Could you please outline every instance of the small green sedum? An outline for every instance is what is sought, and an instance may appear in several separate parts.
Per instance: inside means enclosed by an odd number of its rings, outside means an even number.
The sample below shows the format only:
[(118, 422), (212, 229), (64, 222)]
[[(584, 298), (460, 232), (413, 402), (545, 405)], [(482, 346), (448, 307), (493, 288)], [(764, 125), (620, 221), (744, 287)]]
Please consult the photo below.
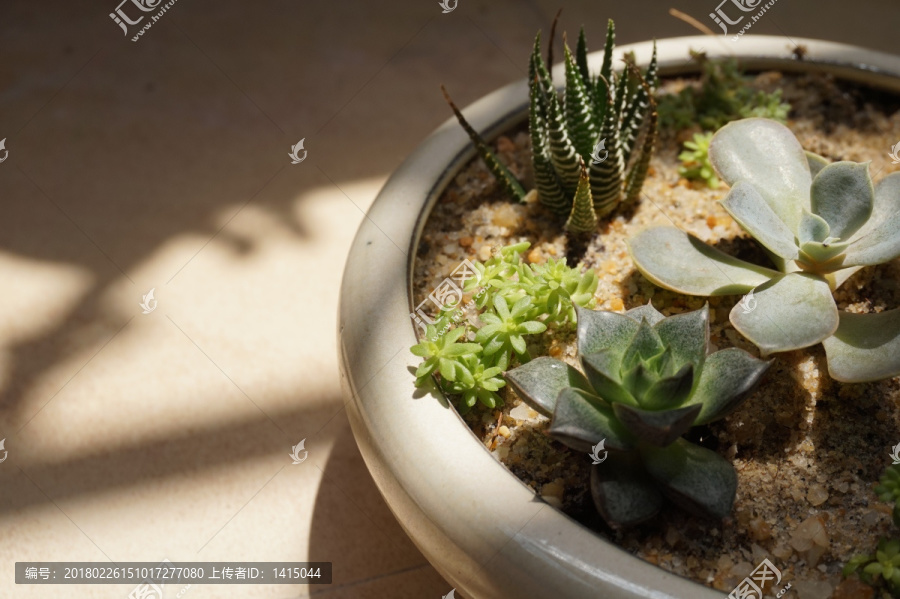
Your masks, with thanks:
[(881, 501), (894, 504), (892, 513), (893, 521), (896, 526), (900, 527), (900, 464), (893, 464), (887, 467), (875, 489), (875, 491)]
[(577, 451), (588, 452), (603, 439), (610, 456), (592, 469), (591, 492), (598, 511), (611, 526), (627, 526), (650, 519), (662, 508), (664, 496), (691, 512), (721, 518), (731, 513), (737, 481), (733, 466), (716, 453), (680, 438), (692, 427), (715, 421), (738, 407), (770, 365), (734, 347), (709, 354), (709, 308), (666, 318), (649, 304), (622, 314), (578, 308), (577, 345), (583, 372), (559, 360), (542, 356), (506, 373), (505, 378), (526, 403), (552, 419), (548, 434)]
[(787, 127), (769, 119), (751, 118), (730, 123), (716, 133), (709, 147), (710, 162), (722, 179), (732, 187), (721, 205), (767, 252), (778, 270), (761, 267), (736, 259), (673, 227), (649, 228), (629, 241), (630, 253), (639, 271), (655, 284), (685, 294), (707, 296), (753, 293), (755, 309), (738, 303), (729, 317), (736, 329), (760, 348), (764, 355), (807, 347), (822, 342), (827, 355), (829, 374), (842, 382), (864, 382), (900, 375), (900, 309), (873, 314), (853, 314), (839, 311), (831, 293), (863, 266), (881, 264), (900, 256), (900, 173), (889, 174), (874, 187), (868, 172), (868, 163), (838, 162), (829, 164), (824, 158), (805, 152)]

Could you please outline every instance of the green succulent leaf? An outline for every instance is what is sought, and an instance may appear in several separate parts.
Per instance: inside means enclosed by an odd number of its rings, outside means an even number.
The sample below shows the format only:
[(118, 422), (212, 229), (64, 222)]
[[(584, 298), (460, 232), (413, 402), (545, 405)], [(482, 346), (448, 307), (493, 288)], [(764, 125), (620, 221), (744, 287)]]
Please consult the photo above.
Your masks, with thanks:
[(665, 316), (653, 307), (651, 303), (650, 303), (633, 308), (627, 311), (625, 315), (637, 322), (639, 322), (643, 319), (647, 321), (650, 325), (655, 325), (665, 319)]
[(810, 151), (805, 151), (810, 172), (812, 177), (815, 178), (820, 171), (826, 166), (830, 164), (830, 161), (823, 157)]
[(455, 115), (459, 123), (469, 136), (479, 155), (505, 192), (519, 201), (523, 200), (526, 194), (520, 182), (504, 164), (500, 161), (487, 143), (480, 135), (468, 122), (452, 100), (445, 88), (442, 87), (445, 98)]
[(642, 320), (637, 330), (631, 340), (622, 358), (622, 364), (623, 368), (631, 368), (640, 362), (647, 360), (662, 353), (665, 349), (663, 343), (655, 329), (647, 321)]
[(798, 232), (798, 239), (801, 245), (805, 244), (812, 241), (821, 242), (829, 238), (831, 232), (831, 228), (826, 220), (820, 216), (806, 211), (802, 214)]
[(845, 253), (846, 258), (843, 263), (848, 266), (882, 264), (900, 256), (900, 212), (896, 212), (887, 217), (862, 236), (852, 241)]
[(587, 56), (588, 52), (584, 27), (582, 26), (580, 30), (576, 48), (576, 62), (583, 82), (586, 86), (590, 86), (591, 80), (588, 64), (588, 60)]
[(702, 409), (694, 422), (695, 426), (709, 423), (726, 415), (739, 406), (748, 396), (771, 365), (771, 361), (763, 361), (738, 348), (729, 348), (714, 353), (707, 357), (695, 388), (689, 400), (688, 405), (701, 405)]
[(672, 501), (688, 511), (698, 515), (725, 518), (731, 513), (737, 486), (737, 476), (731, 464), (715, 452), (692, 444), (682, 439), (677, 439), (672, 445), (662, 448), (647, 447), (641, 451), (644, 464), (650, 476), (662, 486), (662, 491)]
[[(629, 203), (634, 202), (639, 195), (649, 172), (650, 161), (658, 138), (658, 115), (657, 106), (652, 89), (653, 84), (641, 78), (641, 83), (643, 95), (646, 99), (647, 109), (642, 108), (637, 114), (641, 115), (646, 114), (646, 125), (643, 141), (636, 157), (633, 156), (634, 146), (630, 146), (628, 159), (634, 161), (625, 179), (624, 202)], [(642, 125), (641, 119), (636, 118), (632, 129), (634, 137), (631, 143), (636, 144), (639, 139), (637, 132)], [(655, 68), (656, 50), (654, 41), (654, 52), (648, 75)]]
[(671, 349), (673, 358), (673, 370), (688, 364), (692, 364), (699, 368), (703, 364), (707, 354), (709, 341), (709, 307), (706, 303), (702, 309), (671, 316), (655, 324), (654, 328), (663, 344)]
[(637, 454), (610, 454), (602, 464), (591, 468), (591, 492), (594, 503), (599, 513), (610, 526), (617, 527), (632, 526), (648, 520), (657, 514), (663, 505), (663, 496), (657, 489), (654, 481), (645, 471)]
[(621, 356), (607, 350), (602, 350), (595, 353), (581, 356), (581, 361), (588, 379), (595, 392), (602, 398), (611, 403), (623, 403), (634, 406), (638, 406), (638, 402), (623, 385), (619, 375), (619, 370), (621, 366)]
[(787, 260), (797, 259), (798, 250), (794, 234), (784, 223), (753, 185), (744, 179), (735, 183), (725, 199), (721, 203), (724, 208), (738, 223), (760, 243), (769, 250), (780, 257)]
[(600, 129), (595, 122), (589, 94), (578, 66), (567, 45), (564, 45), (564, 59), (566, 80), (565, 95), (565, 113), (567, 129), (571, 135), (573, 144), (584, 161), (589, 160)]
[(571, 212), (565, 224), (565, 229), (570, 232), (576, 234), (588, 234), (596, 230), (598, 221), (591, 194), (590, 179), (587, 170), (582, 161), (580, 168), (581, 168), (581, 174), (573, 202)]
[(605, 447), (614, 450), (629, 450), (634, 448), (634, 438), (615, 416), (611, 408), (598, 398), (574, 388), (566, 388), (559, 393), (551, 424), (547, 431), (550, 436), (577, 451), (590, 452), (593, 446), (605, 438)]
[(597, 81), (595, 97), (595, 111), (598, 115), (597, 120), (602, 121), (613, 91), (611, 88), (612, 76), (612, 56), (615, 45), (615, 28), (613, 20), (609, 18), (604, 48), (604, 54), (599, 77)]
[(723, 180), (733, 187), (739, 181), (750, 182), (790, 231), (797, 231), (803, 208), (810, 209), (810, 186), (812, 181), (807, 156), (795, 136), (786, 126), (771, 120), (759, 118), (750, 118), (732, 122), (721, 128), (714, 136), (709, 149), (710, 162)]
[(900, 213), (900, 172), (896, 172), (883, 177), (874, 187), (874, 202), (872, 214), (867, 223), (856, 232), (849, 240), (856, 241), (881, 226), (883, 222), (895, 214)]
[(641, 324), (627, 316), (611, 312), (590, 310), (576, 307), (577, 317), (577, 332), (578, 354), (583, 356), (601, 351), (607, 351), (620, 359), (624, 354), (638, 329)]
[(558, 215), (563, 216), (568, 215), (571, 202), (564, 192), (563, 186), (553, 166), (549, 151), (549, 138), (548, 127), (542, 101), (542, 92), (539, 81), (536, 77), (531, 80), (529, 91), (530, 99), (529, 122), (529, 128), (532, 144), (532, 162), (536, 186), (540, 203)]
[(840, 323), (834, 335), (824, 340), (823, 344), (826, 352), (829, 374), (833, 379), (844, 382), (863, 382), (883, 379), (900, 375), (900, 308), (883, 312), (868, 314), (854, 314), (840, 311)]
[(830, 235), (841, 240), (847, 240), (870, 219), (874, 204), (874, 190), (868, 171), (868, 163), (859, 164), (854, 162), (840, 161), (824, 167), (813, 180), (811, 186), (811, 211), (824, 219), (830, 225)]
[(675, 291), (691, 295), (710, 296), (742, 294), (778, 275), (776, 271), (750, 264), (723, 253), (693, 236), (673, 227), (658, 227), (645, 230), (628, 241), (629, 250), (637, 268), (647, 279), (659, 286)]
[(547, 417), (551, 417), (555, 409), (558, 396), (562, 390), (571, 387), (591, 392), (592, 388), (583, 374), (576, 369), (562, 361), (543, 356), (535, 359), (506, 373), (505, 378), (520, 397), (534, 409)]
[(694, 368), (692, 364), (686, 364), (677, 372), (673, 375), (661, 378), (644, 393), (640, 399), (641, 406), (649, 410), (667, 410), (680, 406), (685, 403), (691, 393), (694, 381)]
[(633, 434), (642, 441), (658, 447), (664, 447), (671, 444), (688, 430), (693, 424), (702, 407), (701, 405), (687, 406), (676, 409), (660, 411), (654, 411), (637, 408), (623, 404), (614, 403), (612, 409), (619, 421)]
[(622, 186), (625, 174), (625, 166), (620, 137), (620, 120), (615, 106), (611, 102), (607, 105), (601, 125), (599, 139), (605, 141), (605, 148), (608, 154), (604, 161), (597, 163), (592, 160), (588, 166), (591, 184), (591, 193), (598, 217), (602, 217), (610, 213), (618, 204), (622, 197)]
[(836, 242), (832, 237), (823, 242), (813, 241), (806, 242), (801, 246), (798, 263), (812, 272), (823, 274), (834, 272), (844, 268), (845, 260), (844, 253), (851, 244), (847, 242)]
[(779, 276), (753, 290), (757, 306), (749, 311), (742, 302), (735, 305), (730, 314), (730, 319), (735, 328), (758, 347), (764, 356), (776, 352), (790, 351), (819, 343), (834, 333), (838, 326), (838, 312), (829, 286), (825, 279), (814, 275), (793, 273)]

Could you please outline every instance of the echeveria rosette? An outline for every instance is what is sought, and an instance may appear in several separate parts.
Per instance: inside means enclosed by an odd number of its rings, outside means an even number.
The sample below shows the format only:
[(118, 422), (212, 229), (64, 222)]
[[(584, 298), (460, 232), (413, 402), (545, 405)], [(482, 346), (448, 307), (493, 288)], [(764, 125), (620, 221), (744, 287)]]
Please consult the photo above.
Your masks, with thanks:
[(671, 226), (648, 229), (629, 241), (629, 249), (639, 271), (657, 285), (686, 294), (708, 296), (752, 293), (757, 305), (751, 311), (738, 303), (729, 317), (736, 329), (760, 348), (763, 355), (802, 348), (823, 342), (831, 377), (842, 382), (864, 382), (900, 375), (900, 310), (861, 315), (839, 311), (831, 293), (863, 266), (880, 264), (900, 256), (900, 173), (890, 174), (873, 187), (866, 163), (832, 162), (804, 151), (788, 127), (767, 119), (753, 118), (732, 122), (716, 132), (708, 153), (713, 167), (732, 189), (721, 203), (727, 212), (766, 249), (778, 271), (740, 261)]
[(736, 475), (731, 465), (716, 453), (680, 438), (693, 426), (709, 423), (731, 412), (747, 395), (770, 365), (741, 350), (728, 349), (709, 354), (709, 308), (666, 318), (649, 304), (622, 314), (578, 308), (577, 342), (582, 371), (551, 357), (540, 357), (507, 373), (505, 378), (527, 404), (552, 419), (548, 434), (577, 451), (586, 452), (603, 439), (610, 457), (592, 470), (591, 490), (597, 510), (611, 526), (633, 525), (657, 514), (665, 496), (691, 512), (723, 518), (731, 511), (736, 488)]

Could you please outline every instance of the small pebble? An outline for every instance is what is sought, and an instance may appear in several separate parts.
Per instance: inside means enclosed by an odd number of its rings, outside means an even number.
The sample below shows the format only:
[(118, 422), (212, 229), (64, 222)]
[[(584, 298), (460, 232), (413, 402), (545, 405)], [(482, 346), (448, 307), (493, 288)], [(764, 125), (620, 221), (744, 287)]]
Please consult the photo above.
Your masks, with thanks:
[(518, 227), (521, 219), (519, 214), (515, 208), (509, 204), (501, 204), (494, 212), (492, 216), (492, 224), (509, 228), (514, 229)]
[(505, 425), (499, 426), (498, 431), (497, 431), (499, 435), (504, 437), (505, 438), (509, 438), (511, 434), (509, 428)]
[(808, 502), (814, 506), (822, 505), (827, 500), (829, 496), (828, 492), (824, 486), (820, 484), (812, 484), (807, 495)]
[(545, 259), (541, 251), (537, 248), (531, 249), (527, 255), (527, 259), (529, 263), (534, 264), (539, 264), (544, 263)]

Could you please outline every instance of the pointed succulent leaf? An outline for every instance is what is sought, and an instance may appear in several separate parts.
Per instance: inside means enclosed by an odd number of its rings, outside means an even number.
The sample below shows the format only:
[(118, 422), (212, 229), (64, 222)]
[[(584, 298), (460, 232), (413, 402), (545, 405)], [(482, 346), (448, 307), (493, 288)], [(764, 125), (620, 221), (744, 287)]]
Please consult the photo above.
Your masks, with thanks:
[(843, 255), (850, 246), (850, 242), (836, 242), (831, 238), (827, 238), (824, 242), (809, 241), (801, 245), (799, 257), (797, 263), (807, 270), (821, 274), (833, 272), (845, 268), (845, 259)]
[(856, 232), (849, 240), (854, 241), (861, 238), (880, 226), (884, 221), (900, 211), (900, 172), (895, 172), (884, 177), (875, 185), (874, 194), (874, 202), (872, 214), (867, 223)]
[(651, 102), (656, 107), (653, 99), (654, 85), (652, 81), (656, 76), (656, 45), (654, 40), (652, 59), (645, 78), (633, 63), (628, 63), (626, 68), (633, 71), (634, 79), (637, 83), (633, 99), (626, 107), (621, 126), (622, 134), (623, 154), (626, 164), (630, 162), (641, 130), (651, 108)]
[(596, 508), (607, 524), (613, 527), (626, 527), (635, 525), (648, 520), (657, 514), (663, 505), (663, 498), (652, 478), (645, 472), (638, 455), (630, 453), (609, 454), (603, 464), (592, 467), (591, 478), (591, 493)]
[(778, 272), (745, 262), (728, 255), (712, 247), (693, 236), (673, 227), (656, 227), (645, 230), (628, 241), (629, 250), (637, 268), (647, 279), (659, 286), (675, 291), (691, 295), (712, 296), (738, 294), (743, 294), (773, 277), (778, 276)]
[(811, 184), (811, 211), (824, 219), (830, 225), (830, 235), (841, 240), (847, 240), (868, 221), (872, 213), (874, 204), (874, 189), (868, 171), (868, 163), (858, 163), (843, 161), (830, 164), (820, 171)]
[(637, 401), (639, 407), (643, 404), (643, 397), (647, 392), (660, 378), (658, 374), (650, 369), (645, 362), (639, 362), (629, 365), (624, 364), (621, 375), (624, 386)]
[(631, 342), (640, 325), (638, 322), (624, 315), (606, 311), (598, 311), (577, 307), (577, 332), (578, 354), (583, 356), (602, 351), (606, 351), (621, 359)]
[(581, 166), (581, 174), (569, 217), (565, 225), (565, 229), (571, 233), (584, 235), (592, 233), (596, 230), (598, 222), (591, 193), (590, 181), (587, 170), (582, 161)]
[(753, 290), (757, 305), (749, 311), (740, 302), (731, 310), (730, 319), (735, 328), (758, 347), (764, 356), (777, 352), (789, 351), (817, 344), (833, 334), (838, 325), (838, 313), (829, 285), (822, 277), (798, 273), (779, 276)]
[(668, 410), (683, 405), (690, 395), (694, 380), (695, 371), (693, 364), (685, 364), (680, 370), (673, 375), (660, 378), (640, 399), (641, 407), (651, 410)]
[(793, 133), (785, 126), (771, 120), (760, 118), (749, 118), (728, 123), (715, 134), (710, 144), (709, 153), (710, 162), (721, 178), (732, 186), (739, 181), (751, 183), (791, 232), (797, 230), (803, 208), (810, 209), (810, 185), (812, 180), (806, 155)]
[(622, 197), (624, 174), (625, 166), (622, 151), (618, 115), (611, 101), (609, 102), (602, 121), (599, 135), (599, 139), (605, 142), (606, 159), (601, 162), (591, 161), (589, 167), (591, 183), (591, 191), (598, 217), (602, 217), (610, 213), (619, 203)]
[(597, 83), (595, 97), (595, 110), (598, 121), (603, 121), (605, 115), (611, 102), (614, 90), (612, 88), (612, 57), (615, 44), (615, 28), (613, 20), (609, 18), (606, 38), (604, 48), (604, 54), (599, 77)]
[(671, 346), (664, 345), (665, 348), (663, 352), (644, 362), (648, 369), (655, 373), (660, 377), (666, 377), (675, 374), (675, 365)]
[(561, 217), (568, 215), (572, 199), (566, 196), (561, 182), (553, 166), (549, 152), (549, 136), (546, 119), (541, 101), (542, 93), (538, 79), (536, 77), (531, 81), (530, 90), (529, 129), (532, 145), (532, 163), (536, 187), (540, 203)]
[(588, 92), (574, 58), (566, 44), (564, 48), (566, 85), (565, 90), (565, 108), (566, 126), (576, 150), (581, 156), (583, 160), (589, 160), (599, 133), (599, 125), (595, 120)]
[(659, 447), (670, 445), (691, 427), (701, 409), (700, 405), (687, 406), (675, 409), (662, 411), (651, 411), (616, 403), (612, 405), (612, 409), (621, 424), (638, 439), (643, 442)]
[(534, 409), (548, 417), (552, 416), (559, 393), (564, 389), (571, 387), (591, 392), (591, 387), (584, 375), (576, 369), (561, 361), (543, 355), (506, 373), (504, 377), (520, 397)]
[(665, 348), (662, 341), (653, 326), (644, 320), (640, 324), (623, 356), (623, 367), (630, 368), (641, 361), (647, 360), (663, 352)]
[(549, 145), (549, 150), (551, 161), (562, 183), (567, 195), (574, 195), (580, 178), (579, 155), (566, 128), (565, 120), (560, 102), (554, 89), (550, 94), (545, 93), (545, 100), (548, 108), (547, 114)]
[(467, 121), (450, 97), (446, 89), (442, 87), (445, 98), (455, 115), (459, 123), (469, 136), (473, 143), (479, 155), (505, 192), (519, 201), (523, 200), (526, 194), (521, 184), (508, 168), (500, 161), (487, 143), (473, 127)]
[(840, 312), (840, 324), (834, 335), (826, 339), (823, 343), (826, 352), (829, 374), (833, 379), (844, 382), (864, 382), (884, 379), (900, 375), (900, 309), (892, 309), (881, 313), (859, 314)]
[(638, 406), (638, 402), (623, 385), (618, 371), (621, 365), (621, 357), (616, 355), (609, 351), (602, 350), (595, 353), (581, 356), (581, 360), (586, 376), (597, 395), (611, 403), (623, 403), (634, 406)]
[(698, 515), (725, 518), (731, 513), (737, 486), (737, 474), (730, 463), (713, 451), (700, 447), (682, 439), (679, 439), (666, 448), (648, 448), (642, 451), (643, 462), (650, 476), (659, 483), (664, 494), (672, 501), (688, 511)]
[[(646, 123), (646, 129), (639, 153), (626, 177), (624, 195), (624, 202), (629, 203), (635, 201), (640, 193), (649, 171), (650, 160), (658, 137), (658, 118), (657, 105), (652, 91), (646, 91), (649, 85), (643, 78), (641, 83), (647, 94), (648, 103)], [(655, 56), (655, 44), (654, 46), (654, 58)]]
[[(580, 30), (576, 50), (576, 61), (579, 73), (585, 86), (590, 87), (592, 82), (589, 69), (587, 56), (588, 52), (584, 27), (582, 26)], [(589, 91), (593, 94), (593, 89)]]
[(680, 368), (686, 364), (693, 364), (699, 368), (704, 362), (708, 350), (709, 338), (709, 307), (706, 303), (702, 309), (671, 316), (655, 325), (655, 329), (663, 344), (671, 349), (675, 368)]
[(532, 51), (532, 57), (529, 67), (529, 80), (537, 79), (545, 96), (555, 94), (555, 88), (553, 84), (552, 77), (541, 54), (541, 35), (539, 31), (535, 38)]
[(652, 327), (666, 318), (663, 314), (658, 311), (648, 302), (647, 304), (628, 310), (625, 315), (639, 323), (644, 318)]
[(755, 239), (770, 251), (782, 258), (789, 260), (796, 259), (798, 255), (798, 250), (794, 234), (784, 223), (751, 183), (741, 180), (734, 184), (727, 196), (721, 203), (724, 209)]
[(811, 241), (821, 242), (827, 239), (830, 235), (830, 227), (825, 219), (818, 215), (804, 211), (801, 217), (797, 238), (801, 245), (805, 244)]
[(819, 172), (826, 166), (830, 164), (830, 161), (823, 157), (810, 151), (805, 152), (807, 159), (808, 165), (810, 169), (811, 176), (815, 178)]
[(590, 452), (595, 444), (604, 439), (606, 448), (616, 450), (629, 450), (634, 448), (634, 439), (627, 429), (618, 421), (610, 408), (597, 398), (573, 388), (566, 388), (561, 391), (557, 400), (551, 424), (547, 431), (550, 436), (577, 451)]
[(882, 264), (900, 256), (900, 212), (895, 212), (877, 224), (869, 231), (861, 237), (853, 241), (845, 253), (844, 266), (860, 266)]
[(714, 353), (707, 357), (695, 388), (689, 400), (689, 405), (701, 405), (702, 409), (694, 422), (695, 426), (709, 423), (726, 415), (739, 406), (757, 384), (770, 365), (772, 361), (763, 361), (738, 348), (729, 348)]

